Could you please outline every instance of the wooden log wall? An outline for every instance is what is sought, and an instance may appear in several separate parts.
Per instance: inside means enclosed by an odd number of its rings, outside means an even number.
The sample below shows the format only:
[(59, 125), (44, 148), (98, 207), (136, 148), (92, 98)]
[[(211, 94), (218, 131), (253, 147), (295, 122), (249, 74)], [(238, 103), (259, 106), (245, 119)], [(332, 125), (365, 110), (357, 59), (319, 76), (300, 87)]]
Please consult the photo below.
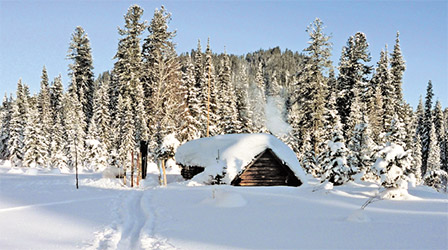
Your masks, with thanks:
[(245, 186), (297, 186), (301, 185), (300, 181), (297, 178), (288, 167), (281, 162), (273, 153), (271, 150), (266, 150), (259, 156), (255, 159), (253, 163), (249, 165), (243, 173), (232, 182), (232, 185)]
[(196, 175), (204, 171), (204, 169), (203, 167), (193, 166), (181, 166), (181, 174), (184, 179), (188, 180), (192, 178)]

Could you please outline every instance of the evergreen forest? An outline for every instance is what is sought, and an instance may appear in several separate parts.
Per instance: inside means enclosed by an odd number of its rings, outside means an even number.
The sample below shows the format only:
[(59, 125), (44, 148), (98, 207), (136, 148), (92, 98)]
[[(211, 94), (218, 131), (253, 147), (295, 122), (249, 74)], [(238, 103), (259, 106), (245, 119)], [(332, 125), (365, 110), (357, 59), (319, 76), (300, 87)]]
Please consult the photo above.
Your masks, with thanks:
[(114, 60), (114, 66), (108, 71), (95, 76), (90, 41), (86, 31), (78, 26), (71, 35), (67, 56), (70, 81), (65, 88), (60, 75), (50, 79), (44, 66), (42, 70), (39, 93), (31, 94), (27, 85), (19, 79), (16, 93), (4, 96), (0, 109), (0, 159), (9, 159), (14, 167), (33, 167), (67, 169), (79, 168), (83, 171), (96, 171), (108, 168), (126, 169), (131, 167), (131, 151), (138, 152), (142, 141), (147, 143), (150, 161), (155, 163), (173, 158), (175, 150), (173, 139), (180, 144), (202, 137), (236, 133), (271, 133), (292, 148), (305, 171), (316, 178), (339, 185), (355, 179), (380, 182), (383, 187), (390, 188), (406, 187), (408, 183), (428, 185), (446, 193), (448, 177), (448, 109), (435, 100), (431, 81), (426, 82), (427, 88), (416, 109), (404, 100), (402, 88), (406, 65), (400, 46), (400, 37), (398, 31), (393, 48), (384, 47), (378, 62), (372, 62), (366, 34), (359, 32), (349, 37), (340, 54), (339, 62), (332, 62), (330, 58), (333, 52), (331, 37), (325, 33), (324, 23), (319, 19), (313, 20), (306, 29), (309, 38), (308, 47), (298, 52), (276, 48), (251, 52), (244, 55), (219, 54), (212, 52), (211, 41), (200, 41), (189, 53), (177, 54), (174, 41), (176, 33), (168, 28), (172, 16), (163, 6), (155, 10), (150, 22), (143, 19), (143, 8), (133, 4), (125, 14), (123, 25), (117, 29), (120, 36)]

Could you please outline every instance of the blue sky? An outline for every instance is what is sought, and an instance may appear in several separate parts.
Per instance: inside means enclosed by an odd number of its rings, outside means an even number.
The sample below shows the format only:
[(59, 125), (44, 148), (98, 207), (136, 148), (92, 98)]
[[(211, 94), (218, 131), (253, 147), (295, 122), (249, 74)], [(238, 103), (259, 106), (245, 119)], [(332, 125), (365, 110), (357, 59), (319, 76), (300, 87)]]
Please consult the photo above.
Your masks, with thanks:
[(325, 33), (332, 34), (334, 66), (338, 63), (341, 50), (349, 37), (359, 31), (366, 33), (372, 57), (372, 65), (376, 65), (381, 49), (388, 43), (390, 52), (393, 48), (396, 31), (400, 31), (401, 45), (407, 67), (404, 78), (404, 98), (416, 108), (419, 96), (425, 96), (427, 81), (432, 80), (434, 86), (435, 98), (441, 101), (443, 107), (448, 107), (448, 1), (84, 1), (67, 0), (55, 1), (8, 1), (0, 0), (0, 94), (15, 92), (17, 82), (20, 77), (29, 85), (32, 93), (38, 92), (42, 67), (45, 64), (51, 79), (59, 74), (63, 75), (64, 87), (68, 82), (67, 72), (69, 61), (65, 60), (71, 35), (77, 25), (82, 26), (90, 36), (96, 75), (112, 68), (114, 56), (119, 38), (117, 27), (123, 27), (123, 16), (130, 5), (137, 2), (145, 11), (143, 19), (151, 20), (154, 9), (163, 4), (172, 15), (170, 28), (176, 30), (177, 53), (189, 51), (197, 46), (197, 40), (201, 39), (203, 47), (210, 36), (212, 51), (221, 53), (225, 47), (228, 53), (241, 54), (278, 46), (301, 52), (307, 45), (308, 37), (305, 31), (306, 27), (318, 16), (326, 25)]

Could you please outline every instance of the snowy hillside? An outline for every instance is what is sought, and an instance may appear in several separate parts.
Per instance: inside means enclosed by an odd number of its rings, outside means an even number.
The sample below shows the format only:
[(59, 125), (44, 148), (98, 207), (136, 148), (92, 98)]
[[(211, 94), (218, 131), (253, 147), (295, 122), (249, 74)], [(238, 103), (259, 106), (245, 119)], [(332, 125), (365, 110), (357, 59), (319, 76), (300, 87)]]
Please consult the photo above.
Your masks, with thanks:
[(369, 183), (350, 183), (333, 189), (328, 186), (318, 186), (314, 180), (309, 180), (309, 186), (293, 188), (288, 187), (250, 188), (227, 186), (190, 186), (186, 183), (173, 182), (179, 176), (169, 175), (170, 184), (166, 187), (157, 187), (156, 175), (149, 175), (138, 190), (125, 187), (117, 179), (103, 179), (100, 174), (85, 174), (80, 176), (80, 190), (75, 189), (73, 174), (56, 174), (33, 169), (10, 169), (5, 162), (0, 168), (0, 249), (308, 249), (312, 248), (319, 249), (448, 249), (448, 196), (422, 186), (411, 188), (405, 200), (375, 200), (363, 210), (359, 209), (369, 198), (377, 194), (379, 186)]

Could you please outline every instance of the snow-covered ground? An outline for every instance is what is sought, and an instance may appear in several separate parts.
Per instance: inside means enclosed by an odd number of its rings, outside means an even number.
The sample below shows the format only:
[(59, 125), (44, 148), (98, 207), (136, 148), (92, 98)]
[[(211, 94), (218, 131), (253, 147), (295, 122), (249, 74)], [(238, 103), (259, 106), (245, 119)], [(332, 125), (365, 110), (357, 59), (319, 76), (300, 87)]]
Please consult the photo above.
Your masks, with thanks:
[(317, 186), (316, 181), (310, 179), (308, 187), (247, 187), (217, 186), (197, 186), (174, 182), (179, 176), (169, 176), (170, 184), (166, 187), (157, 187), (157, 177), (151, 173), (139, 188), (124, 187), (119, 180), (103, 179), (100, 174), (81, 174), (80, 179), (80, 188), (76, 191), (74, 174), (47, 173), (33, 169), (27, 171), (11, 169), (4, 162), (0, 169), (0, 249), (297, 249), (448, 249), (448, 197), (429, 188), (420, 186), (409, 190), (409, 196), (404, 200), (376, 200), (363, 210), (359, 208), (371, 197), (377, 194), (379, 186), (369, 183), (352, 183), (331, 189), (326, 186)]

